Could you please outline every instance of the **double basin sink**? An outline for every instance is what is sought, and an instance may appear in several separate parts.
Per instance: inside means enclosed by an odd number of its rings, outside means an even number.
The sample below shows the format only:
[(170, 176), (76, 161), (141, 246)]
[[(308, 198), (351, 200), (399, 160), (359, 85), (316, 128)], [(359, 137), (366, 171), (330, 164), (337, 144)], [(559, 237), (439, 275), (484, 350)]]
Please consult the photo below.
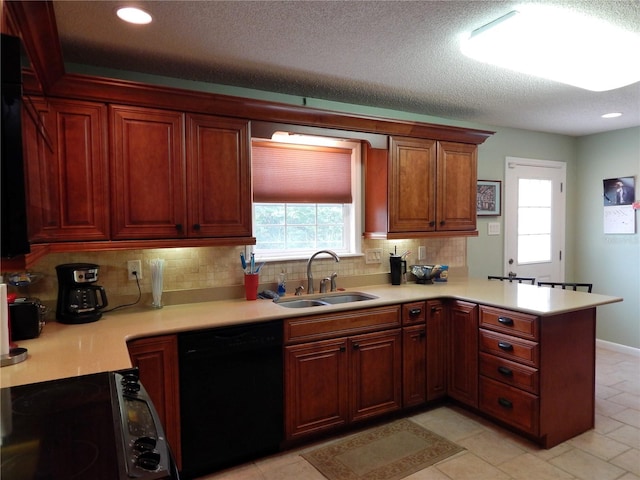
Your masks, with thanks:
[(359, 292), (350, 292), (348, 293), (341, 293), (327, 294), (323, 296), (301, 299), (297, 298), (280, 298), (274, 303), (287, 308), (305, 308), (309, 307), (333, 305), (339, 304), (357, 302), (379, 298), (377, 296)]

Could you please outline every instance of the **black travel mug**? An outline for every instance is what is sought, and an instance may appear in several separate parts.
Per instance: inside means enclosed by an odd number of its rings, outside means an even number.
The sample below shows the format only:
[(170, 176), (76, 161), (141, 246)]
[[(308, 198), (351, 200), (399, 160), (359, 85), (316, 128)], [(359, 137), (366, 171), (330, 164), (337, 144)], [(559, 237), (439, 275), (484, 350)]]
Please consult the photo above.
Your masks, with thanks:
[(393, 255), (390, 258), (391, 280), (391, 285), (400, 285), (402, 282), (402, 278), (406, 271), (406, 262), (401, 256)]

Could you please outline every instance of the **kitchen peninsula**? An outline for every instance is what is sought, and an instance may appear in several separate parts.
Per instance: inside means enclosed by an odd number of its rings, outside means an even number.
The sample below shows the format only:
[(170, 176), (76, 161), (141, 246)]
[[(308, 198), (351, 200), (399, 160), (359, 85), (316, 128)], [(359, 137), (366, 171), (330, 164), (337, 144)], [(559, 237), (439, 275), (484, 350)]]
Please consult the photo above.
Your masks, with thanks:
[[(430, 285), (406, 284), (399, 286), (377, 285), (351, 289), (378, 297), (360, 302), (304, 308), (287, 308), (267, 300), (249, 301), (238, 299), (167, 306), (162, 309), (140, 309), (108, 314), (96, 323), (77, 325), (47, 324), (39, 338), (19, 343), (30, 352), (25, 362), (1, 369), (1, 386), (5, 387), (132, 367), (128, 343), (155, 337), (170, 338), (179, 333), (247, 323), (281, 320), (285, 331), (285, 385), (294, 389), (296, 379), (288, 374), (296, 368), (286, 362), (295, 360), (293, 353), (309, 345), (334, 343), (343, 338), (365, 337), (378, 331), (399, 336), (420, 324), (428, 341), (423, 348), (428, 388), (430, 371), (436, 363), (442, 365), (446, 385), (438, 398), (448, 397), (521, 433), (548, 448), (594, 426), (595, 340), (596, 307), (622, 301), (622, 298), (480, 279), (450, 279), (449, 282)], [(297, 440), (299, 431), (288, 423), (286, 429), (287, 440)], [(430, 364), (432, 345), (438, 345), (442, 358)], [(372, 327), (365, 323), (369, 317), (383, 318), (385, 323)], [(406, 323), (405, 312), (422, 314), (422, 319)], [(440, 311), (440, 330), (431, 328), (430, 323)], [(408, 336), (397, 342), (400, 352), (409, 345)], [(400, 398), (394, 410), (402, 410), (410, 404)], [(324, 330), (318, 335), (310, 329), (321, 324)], [(396, 391), (406, 386), (408, 380), (399, 381)], [(292, 407), (285, 393), (285, 412)], [(327, 327), (335, 318), (336, 332)], [(426, 395), (423, 404), (434, 398)]]

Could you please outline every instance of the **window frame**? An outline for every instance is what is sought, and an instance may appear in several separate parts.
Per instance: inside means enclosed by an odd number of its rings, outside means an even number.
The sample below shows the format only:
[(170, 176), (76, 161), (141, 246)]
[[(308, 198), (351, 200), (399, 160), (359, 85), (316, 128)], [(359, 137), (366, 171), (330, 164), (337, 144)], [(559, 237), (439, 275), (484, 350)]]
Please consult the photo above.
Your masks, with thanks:
[[(345, 214), (344, 222), (345, 228), (346, 249), (334, 250), (341, 257), (362, 255), (362, 230), (363, 214), (362, 183), (363, 179), (362, 154), (362, 146), (360, 142), (349, 139), (296, 135), (291, 135), (283, 142), (279, 137), (277, 140), (254, 138), (258, 142), (270, 141), (285, 143), (297, 143), (303, 145), (329, 146), (351, 149), (351, 181), (352, 201), (350, 208), (344, 208)], [(252, 249), (258, 261), (282, 261), (308, 259), (311, 254), (325, 247), (314, 247), (310, 249), (280, 250), (269, 252), (259, 249), (254, 245)], [(267, 202), (254, 202), (252, 196), (252, 226), (254, 234), (257, 230), (255, 209), (256, 203), (262, 204)], [(338, 204), (343, 206), (350, 204)], [(276, 203), (286, 203), (284, 202), (272, 202)]]

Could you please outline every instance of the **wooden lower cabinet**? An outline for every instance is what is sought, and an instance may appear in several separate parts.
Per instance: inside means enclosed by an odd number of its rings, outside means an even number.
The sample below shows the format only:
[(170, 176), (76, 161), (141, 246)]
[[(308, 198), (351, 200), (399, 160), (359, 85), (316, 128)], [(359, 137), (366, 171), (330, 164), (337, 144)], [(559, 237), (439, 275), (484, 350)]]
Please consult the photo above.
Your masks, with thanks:
[(478, 404), (478, 305), (472, 303), (455, 300), (449, 303), (448, 322), (448, 395), (462, 403), (475, 408)]
[(479, 388), (479, 408), (484, 412), (529, 434), (538, 435), (539, 417), (539, 397), (532, 394), (491, 379), (484, 377), (480, 377)]
[(322, 341), (285, 347), (285, 427), (287, 440), (345, 425), (348, 420), (348, 404), (347, 399), (348, 383), (346, 339), (339, 339)]
[(479, 333), (480, 364), (479, 391), (479, 410), (496, 420), (514, 428), (532, 438), (546, 448), (552, 447), (594, 427), (595, 389), (595, 308), (541, 317), (494, 307), (480, 306)]
[(177, 339), (175, 335), (160, 336), (138, 339), (128, 342), (129, 355), (133, 366), (138, 367), (140, 379), (154, 404), (164, 428), (167, 439), (179, 469), (181, 468), (180, 417), (178, 357)]
[[(399, 306), (373, 309), (288, 320), (284, 322), (286, 345), (284, 349), (285, 399), (285, 441), (293, 441), (310, 435), (324, 433), (346, 425), (402, 409), (402, 330), (400, 326)], [(397, 327), (370, 332), (371, 326), (380, 322)], [(338, 332), (350, 324), (352, 335), (345, 335)], [(294, 343), (300, 338), (315, 337), (319, 340)], [(358, 329), (367, 333), (357, 334)], [(332, 335), (338, 338), (325, 338)]]
[(448, 342), (448, 332), (447, 325), (448, 311), (445, 304), (442, 300), (430, 300), (426, 302), (426, 400), (430, 401), (442, 398), (447, 395), (447, 374), (448, 370), (447, 366), (448, 360), (447, 350)]
[(425, 403), (427, 399), (427, 350), (426, 325), (416, 325), (403, 328), (403, 404), (404, 408), (420, 405)]
[(350, 353), (349, 365), (350, 381), (350, 421), (356, 421), (361, 420), (402, 409), (402, 356), (401, 329), (394, 330), (365, 334), (349, 338), (347, 347)]
[(285, 347), (285, 428), (286, 440), (292, 440), (312, 434), (328, 431), (347, 424), (397, 410), (402, 407), (401, 390), (401, 329), (392, 330)]
[[(435, 299), (422, 302), (316, 315), (284, 320), (285, 445), (315, 435), (328, 433), (348, 425), (448, 396), (550, 448), (592, 428), (594, 424), (595, 354), (595, 308), (545, 317), (540, 317), (466, 302)], [(134, 340), (128, 343), (132, 365), (139, 367), (141, 380), (151, 397), (163, 423), (168, 440), (179, 465), (181, 461), (177, 338), (174, 334)]]

